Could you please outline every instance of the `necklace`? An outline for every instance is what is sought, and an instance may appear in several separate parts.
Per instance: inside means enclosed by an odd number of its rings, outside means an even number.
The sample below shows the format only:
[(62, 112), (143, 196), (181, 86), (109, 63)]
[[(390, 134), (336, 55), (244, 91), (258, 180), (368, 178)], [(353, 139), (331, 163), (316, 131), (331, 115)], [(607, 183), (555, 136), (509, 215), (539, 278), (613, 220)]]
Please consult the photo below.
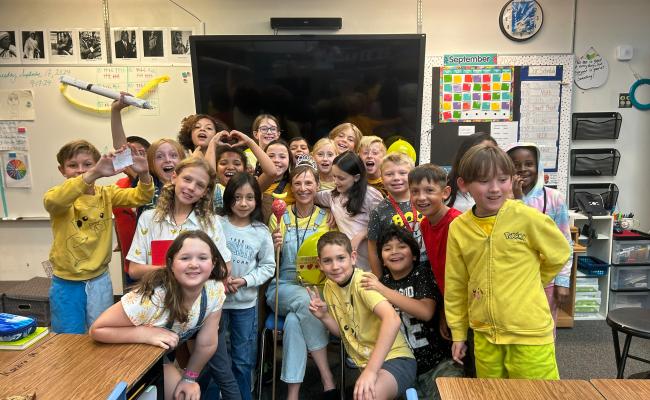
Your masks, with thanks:
[(297, 253), (301, 245), (304, 241), (310, 223), (315, 210), (315, 205), (312, 205), (312, 208), (310, 212), (309, 219), (305, 228), (301, 239), (299, 235), (298, 222), (298, 215), (297, 208), (294, 204), (293, 211), (295, 218), (296, 241), (297, 241), (296, 253)]

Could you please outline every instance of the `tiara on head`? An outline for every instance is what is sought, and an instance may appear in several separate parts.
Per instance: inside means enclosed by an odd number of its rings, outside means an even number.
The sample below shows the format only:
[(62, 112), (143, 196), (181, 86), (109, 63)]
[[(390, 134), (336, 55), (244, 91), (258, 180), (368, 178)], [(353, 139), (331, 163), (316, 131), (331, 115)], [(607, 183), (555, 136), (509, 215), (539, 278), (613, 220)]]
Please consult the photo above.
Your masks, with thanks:
[(318, 170), (317, 165), (314, 159), (308, 154), (302, 154), (297, 157), (296, 162), (296, 167), (298, 167), (304, 165), (309, 167), (316, 171)]

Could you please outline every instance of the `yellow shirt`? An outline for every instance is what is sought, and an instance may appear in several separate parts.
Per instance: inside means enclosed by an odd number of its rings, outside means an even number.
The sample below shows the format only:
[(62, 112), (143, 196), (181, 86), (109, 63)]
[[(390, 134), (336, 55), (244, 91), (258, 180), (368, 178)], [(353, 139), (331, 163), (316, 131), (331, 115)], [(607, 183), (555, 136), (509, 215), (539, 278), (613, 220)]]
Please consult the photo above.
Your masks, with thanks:
[(474, 214), (473, 210), (472, 209), (471, 214), (472, 218), (476, 223), (486, 234), (486, 235), (490, 235), (493, 229), (495, 221), (496, 221), (496, 215), (485, 217), (479, 217)]
[[(284, 200), (287, 205), (291, 205), (295, 203), (295, 199), (292, 192), (290, 183), (287, 183), (284, 188), (283, 193), (287, 193), (286, 199), (285, 197)], [(275, 190), (278, 186), (278, 182), (275, 182), (269, 186), (264, 192), (264, 194), (271, 195)]]
[(153, 196), (154, 190), (153, 180), (148, 184), (143, 184), (140, 180), (136, 188), (120, 188), (115, 185), (103, 186), (94, 185), (94, 195), (85, 194), (89, 187), (80, 175), (48, 190), (44, 196), (44, 207), (50, 215), (53, 234), (53, 242), (49, 258), (53, 266), (54, 275), (63, 279), (78, 281), (91, 279), (104, 273), (107, 269), (111, 256), (112, 234), (112, 208), (117, 207), (134, 208), (148, 203)]
[(248, 166), (253, 169), (255, 168), (257, 163), (257, 159), (253, 152), (249, 149), (246, 149), (244, 152), (245, 156), (246, 154)]
[[(302, 218), (298, 218), (298, 229), (305, 229), (309, 227), (314, 227), (318, 216), (321, 210), (318, 206), (314, 206), (314, 210), (311, 216), (304, 217)], [(327, 211), (318, 229), (316, 230), (325, 232), (329, 230), (329, 227), (327, 223), (327, 217), (329, 213)], [(278, 225), (275, 216), (271, 215), (268, 225), (271, 232), (275, 231)], [(291, 224), (293, 229), (295, 222), (296, 218), (293, 211), (293, 207), (287, 207), (287, 210)], [(284, 237), (287, 228), (281, 217), (280, 227), (280, 231), (283, 237)]]
[[(365, 367), (375, 347), (381, 324), (381, 320), (373, 311), (376, 305), (383, 301), (387, 301), (385, 297), (373, 290), (367, 290), (361, 287), (361, 282), (363, 271), (355, 268), (351, 281), (343, 288), (331, 280), (327, 280), (323, 291), (329, 312), (337, 322), (342, 339), (345, 345), (346, 350), (357, 366)], [(400, 330), (385, 360), (401, 357), (415, 358), (414, 357)]]

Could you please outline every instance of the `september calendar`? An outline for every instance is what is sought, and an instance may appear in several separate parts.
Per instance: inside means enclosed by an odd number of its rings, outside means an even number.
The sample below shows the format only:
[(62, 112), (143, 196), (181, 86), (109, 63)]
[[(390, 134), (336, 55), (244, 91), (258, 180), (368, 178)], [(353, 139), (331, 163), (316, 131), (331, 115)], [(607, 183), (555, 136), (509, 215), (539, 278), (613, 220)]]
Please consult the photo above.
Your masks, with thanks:
[(512, 86), (513, 76), (513, 67), (507, 66), (451, 66), (440, 68), (440, 100), (439, 123), (449, 122), (512, 121), (513, 90)]

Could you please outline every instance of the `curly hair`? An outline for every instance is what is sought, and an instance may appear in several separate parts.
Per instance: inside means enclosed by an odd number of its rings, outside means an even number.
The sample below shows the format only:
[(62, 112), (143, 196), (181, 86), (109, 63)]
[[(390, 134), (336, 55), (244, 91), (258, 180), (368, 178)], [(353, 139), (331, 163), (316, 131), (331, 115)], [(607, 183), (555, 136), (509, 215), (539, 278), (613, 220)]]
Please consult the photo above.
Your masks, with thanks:
[(173, 273), (172, 268), (174, 258), (181, 249), (185, 240), (190, 238), (199, 239), (209, 246), (212, 258), (213, 268), (208, 279), (218, 281), (222, 279), (226, 276), (227, 267), (225, 262), (214, 242), (205, 232), (196, 230), (182, 232), (178, 235), (169, 248), (165, 256), (166, 262), (165, 268), (157, 268), (147, 273), (135, 288), (135, 292), (142, 295), (142, 300), (147, 299), (151, 300), (157, 287), (163, 287), (165, 290), (165, 296), (163, 302), (163, 308), (169, 311), (169, 320), (181, 323), (187, 323), (189, 318), (189, 311), (183, 304), (183, 291)]
[[(212, 167), (203, 158), (195, 157), (188, 157), (177, 164), (175, 168), (175, 175), (178, 176), (184, 169), (192, 167), (200, 168), (207, 172), (209, 178), (205, 193), (193, 206), (193, 210), (202, 228), (205, 229), (214, 227), (212, 218), (213, 214), (213, 198), (215, 187), (216, 177), (216, 173)], [(166, 216), (173, 216), (175, 205), (175, 185), (171, 182), (165, 185), (161, 190), (154, 214), (154, 221), (158, 222), (162, 222)]]
[(194, 114), (183, 118), (178, 135), (178, 142), (185, 148), (190, 151), (194, 150), (196, 146), (192, 141), (192, 131), (197, 122), (202, 119), (207, 119), (211, 121), (215, 128), (215, 133), (224, 130), (229, 130), (228, 125), (224, 122), (209, 115), (203, 114)]

